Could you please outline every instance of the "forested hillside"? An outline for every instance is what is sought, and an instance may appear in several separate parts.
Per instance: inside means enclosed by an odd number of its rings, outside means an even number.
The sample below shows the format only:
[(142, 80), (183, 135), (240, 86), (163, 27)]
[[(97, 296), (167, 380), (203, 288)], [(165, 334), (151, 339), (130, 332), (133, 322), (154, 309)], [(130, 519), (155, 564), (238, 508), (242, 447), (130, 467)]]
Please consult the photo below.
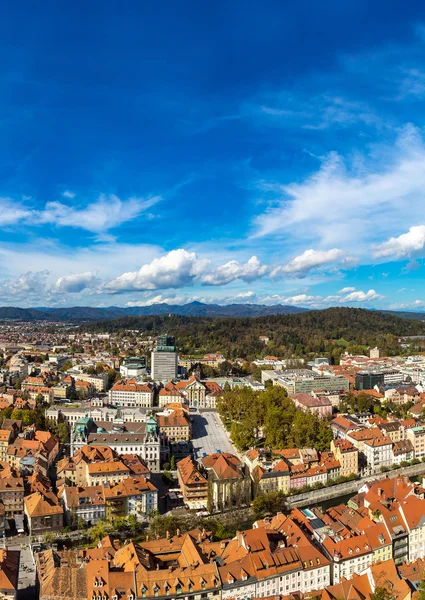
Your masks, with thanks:
[(81, 330), (89, 332), (104, 332), (123, 333), (127, 330), (139, 330), (140, 334), (152, 335), (167, 332), (175, 336), (179, 350), (183, 354), (209, 352), (221, 352), (228, 358), (241, 357), (251, 359), (264, 354), (264, 346), (259, 339), (260, 334), (270, 337), (267, 353), (282, 357), (307, 356), (311, 353), (326, 353), (336, 361), (345, 349), (354, 352), (364, 351), (369, 346), (380, 345), (390, 356), (399, 353), (398, 336), (425, 335), (425, 323), (419, 321), (403, 319), (395, 316), (362, 309), (344, 308), (332, 308), (292, 315), (273, 315), (256, 318), (220, 318), (168, 316), (127, 317), (114, 320), (82, 325)]

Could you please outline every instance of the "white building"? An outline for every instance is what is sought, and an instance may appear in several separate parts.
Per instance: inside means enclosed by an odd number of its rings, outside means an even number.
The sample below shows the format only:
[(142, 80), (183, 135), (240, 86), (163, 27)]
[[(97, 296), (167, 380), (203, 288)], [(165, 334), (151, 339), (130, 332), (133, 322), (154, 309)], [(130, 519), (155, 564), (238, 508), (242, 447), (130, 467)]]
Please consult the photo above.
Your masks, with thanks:
[(23, 355), (18, 353), (11, 357), (9, 365), (9, 372), (12, 374), (17, 374), (21, 380), (25, 379), (29, 373), (29, 368), (27, 359)]
[(109, 403), (114, 406), (125, 407), (152, 407), (153, 405), (154, 393), (152, 388), (147, 384), (132, 383), (121, 380), (116, 382), (109, 392)]
[(383, 437), (366, 440), (363, 446), (363, 451), (368, 465), (373, 472), (379, 471), (381, 467), (390, 467), (394, 462), (392, 447), (392, 442), (390, 438), (384, 435)]
[(146, 361), (145, 357), (127, 357), (120, 366), (120, 375), (124, 378), (138, 378), (146, 375)]

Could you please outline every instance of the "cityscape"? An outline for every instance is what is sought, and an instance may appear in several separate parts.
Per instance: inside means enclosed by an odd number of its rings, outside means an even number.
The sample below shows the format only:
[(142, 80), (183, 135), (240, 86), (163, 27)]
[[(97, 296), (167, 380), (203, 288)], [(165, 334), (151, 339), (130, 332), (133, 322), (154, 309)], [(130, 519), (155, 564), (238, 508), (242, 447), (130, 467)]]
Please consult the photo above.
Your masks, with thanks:
[[(41, 599), (138, 597), (209, 598), (348, 598), (353, 591), (368, 598), (381, 591), (403, 599), (421, 591), (425, 560), (425, 323), (416, 322), (423, 335), (400, 335), (395, 344), (388, 334), (378, 332), (382, 319), (392, 331), (412, 327), (412, 320), (355, 309), (345, 309), (344, 341), (327, 339), (341, 353), (337, 365), (330, 352), (293, 352), (281, 345), (266, 318), (259, 317), (261, 356), (254, 359), (225, 356), (226, 340), (208, 351), (183, 354), (172, 331), (153, 333), (149, 317), (133, 317), (134, 327), (128, 328), (126, 319), (87, 322), (4, 321), (0, 325), (1, 386), (0, 407), (0, 526), (2, 593), (5, 598), (36, 597)], [(370, 321), (369, 332), (350, 330), (349, 319)], [(360, 355), (358, 337), (383, 345), (363, 344)], [(161, 329), (171, 320), (167, 316), (157, 325)], [(213, 319), (208, 329), (220, 327)]]
[(63, 3), (4, 0), (0, 10), (0, 600), (425, 600), (425, 15), (425, 5), (417, 0), (236, 1), (99, 1)]

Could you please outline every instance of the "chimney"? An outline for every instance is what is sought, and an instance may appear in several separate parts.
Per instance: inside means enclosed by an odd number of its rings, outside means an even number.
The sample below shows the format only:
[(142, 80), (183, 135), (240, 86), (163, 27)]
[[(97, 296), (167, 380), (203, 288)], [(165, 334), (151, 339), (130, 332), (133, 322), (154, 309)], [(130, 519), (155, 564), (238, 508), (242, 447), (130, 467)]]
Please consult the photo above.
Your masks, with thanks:
[(383, 493), (383, 492), (382, 488), (378, 488), (378, 496), (379, 496), (381, 497)]
[(181, 532), (179, 528), (177, 528), (176, 533), (177, 537), (180, 537)]
[(167, 529), (166, 534), (166, 539), (170, 539), (170, 533)]

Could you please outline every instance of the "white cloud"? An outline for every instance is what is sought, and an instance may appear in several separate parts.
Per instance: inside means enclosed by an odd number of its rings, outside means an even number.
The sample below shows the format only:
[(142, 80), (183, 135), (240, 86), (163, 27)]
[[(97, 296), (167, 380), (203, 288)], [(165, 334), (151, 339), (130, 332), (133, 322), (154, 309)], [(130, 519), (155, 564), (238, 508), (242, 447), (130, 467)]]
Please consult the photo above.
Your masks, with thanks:
[(79, 293), (85, 289), (88, 288), (94, 287), (99, 281), (95, 272), (84, 272), (86, 273), (73, 274), (61, 277), (56, 281), (55, 286), (55, 290), (59, 292), (66, 293)]
[(121, 275), (104, 286), (105, 291), (115, 292), (119, 292), (139, 290), (153, 290), (182, 287), (192, 285), (194, 281), (202, 275), (209, 264), (209, 261), (205, 259), (199, 259), (195, 252), (189, 252), (183, 249), (176, 249), (159, 258), (155, 258), (152, 262), (142, 266), (139, 271), (128, 272)]
[(404, 309), (411, 310), (425, 308), (425, 301), (423, 300), (418, 299), (411, 302), (405, 303), (397, 303), (390, 305), (390, 308), (395, 310)]
[(30, 271), (21, 275), (15, 279), (6, 279), (0, 282), (0, 298), (5, 300), (9, 304), (14, 302), (25, 303), (34, 299), (46, 298), (47, 292), (47, 279), (50, 273), (46, 270), (34, 272)]
[(61, 194), (66, 198), (72, 199), (75, 198), (76, 194), (73, 192), (69, 190), (66, 190)]
[(315, 305), (322, 302), (323, 298), (320, 296), (314, 296), (306, 294), (297, 294), (297, 295), (281, 298), (280, 302), (284, 304), (303, 306)]
[(270, 267), (260, 263), (259, 259), (255, 256), (253, 256), (245, 263), (241, 263), (235, 260), (230, 261), (225, 264), (215, 268), (211, 272), (206, 274), (201, 277), (201, 280), (204, 285), (224, 285), (236, 280), (240, 279), (246, 282), (251, 282), (264, 276), (270, 271)]
[(50, 223), (60, 226), (68, 226), (81, 228), (94, 233), (100, 233), (109, 230), (133, 219), (137, 217), (143, 212), (158, 202), (161, 198), (158, 196), (147, 199), (134, 197), (127, 200), (122, 200), (114, 195), (107, 196), (102, 194), (95, 202), (84, 207), (69, 206), (59, 202), (51, 202), (47, 203), (43, 211), (38, 213), (39, 219), (41, 223)]
[(341, 302), (368, 302), (376, 300), (380, 300), (384, 297), (375, 291), (375, 290), (371, 289), (366, 292), (360, 290), (358, 291), (354, 291), (345, 296), (341, 298)]
[(340, 294), (346, 294), (352, 292), (354, 292), (356, 288), (354, 287), (345, 287), (338, 292)]
[(372, 148), (370, 157), (364, 156), (360, 161), (358, 154), (352, 161), (344, 160), (338, 153), (331, 153), (323, 161), (320, 169), (302, 182), (279, 185), (273, 184), (270, 192), (275, 194), (275, 204), (266, 212), (256, 218), (257, 236), (289, 233), (293, 239), (306, 239), (322, 245), (364, 250), (369, 244), (371, 239), (379, 240), (392, 235), (407, 218), (416, 223), (422, 218), (425, 193), (425, 147), (418, 131), (412, 126), (405, 126), (393, 145)]
[(336, 248), (328, 250), (317, 250), (309, 249), (300, 255), (293, 258), (290, 262), (285, 265), (276, 267), (272, 272), (272, 278), (282, 274), (287, 274), (299, 277), (305, 277), (311, 270), (326, 266), (333, 264), (347, 265), (354, 260), (350, 257), (346, 256), (342, 250)]
[(117, 292), (152, 290), (175, 288), (189, 286), (199, 283), (210, 286), (222, 286), (239, 279), (246, 282), (250, 282), (262, 277), (270, 271), (270, 266), (261, 264), (257, 257), (253, 256), (245, 264), (234, 260), (217, 267), (213, 267), (209, 259), (199, 258), (195, 252), (189, 252), (183, 249), (176, 249), (159, 258), (155, 258), (152, 262), (144, 265), (139, 270), (125, 273), (104, 285), (103, 289), (112, 293)]
[(419, 98), (423, 98), (425, 95), (425, 72), (417, 68), (410, 68), (402, 70), (403, 76), (400, 83), (399, 95), (397, 97), (398, 100), (411, 96)]
[(417, 225), (410, 228), (408, 232), (396, 237), (392, 237), (387, 241), (374, 246), (374, 256), (377, 258), (407, 258), (423, 250), (425, 245), (425, 225)]
[(160, 294), (153, 297), (149, 298), (145, 300), (135, 301), (131, 301), (127, 302), (126, 307), (145, 307), (152, 306), (158, 304), (163, 304), (163, 303), (171, 305), (183, 305), (194, 300), (194, 298), (188, 300), (187, 296), (165, 296)]
[(281, 125), (286, 128), (293, 127), (317, 130), (323, 130), (331, 127), (344, 128), (357, 124), (377, 127), (381, 126), (381, 120), (367, 104), (350, 100), (344, 97), (326, 94), (320, 94), (312, 98), (298, 94), (292, 95), (285, 92), (272, 92), (262, 97), (259, 104), (255, 102), (243, 106), (241, 110), (241, 116), (255, 121), (259, 121), (264, 125), (269, 124), (274, 127)]
[(0, 227), (6, 227), (17, 223), (30, 217), (31, 211), (21, 204), (12, 200), (8, 198), (0, 198)]
[[(160, 196), (151, 197), (146, 199), (135, 197), (123, 200), (114, 195), (108, 195), (101, 194), (97, 200), (84, 206), (72, 206), (59, 202), (49, 202), (42, 208), (34, 208), (8, 198), (0, 198), (0, 228), (24, 223), (28, 226), (37, 226), (43, 224), (52, 224), (59, 227), (74, 227), (100, 234), (131, 220), (137, 217), (161, 200)], [(62, 194), (67, 198), (71, 199), (70, 192)]]

